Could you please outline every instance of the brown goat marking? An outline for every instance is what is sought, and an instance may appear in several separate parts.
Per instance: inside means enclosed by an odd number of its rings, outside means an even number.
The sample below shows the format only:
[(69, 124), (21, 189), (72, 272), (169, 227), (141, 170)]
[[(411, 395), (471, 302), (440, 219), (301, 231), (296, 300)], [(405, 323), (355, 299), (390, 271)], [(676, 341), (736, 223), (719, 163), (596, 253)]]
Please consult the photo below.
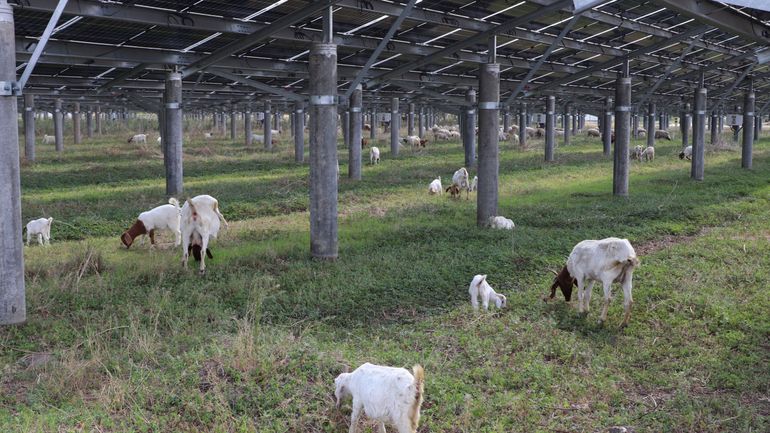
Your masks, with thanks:
[(135, 223), (125, 232), (121, 236), (121, 240), (124, 245), (128, 248), (132, 245), (133, 241), (137, 236), (142, 235), (148, 233), (142, 221), (137, 219)]
[(566, 266), (565, 265), (559, 273), (552, 271), (555, 275), (554, 282), (550, 288), (551, 292), (546, 301), (555, 298), (556, 288), (559, 287), (564, 297), (566, 302), (570, 302), (573, 286), (577, 286), (577, 280), (571, 276)]
[(450, 192), (452, 198), (459, 198), (461, 194), (461, 192), (458, 186), (454, 184), (452, 184), (452, 185), (446, 188), (446, 192)]
[(361, 138), (361, 148), (364, 149), (369, 143), (368, 139), (365, 138)]
[(426, 142), (427, 144), (427, 139), (420, 139), (420, 146), (425, 147)]

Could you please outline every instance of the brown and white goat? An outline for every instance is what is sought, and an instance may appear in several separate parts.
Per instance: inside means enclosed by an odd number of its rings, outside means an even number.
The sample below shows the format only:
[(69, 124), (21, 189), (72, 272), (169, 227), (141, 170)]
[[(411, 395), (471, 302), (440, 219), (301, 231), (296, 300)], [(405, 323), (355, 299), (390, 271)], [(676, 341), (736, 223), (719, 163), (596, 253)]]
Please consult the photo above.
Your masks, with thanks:
[(180, 220), (180, 210), (178, 201), (173, 197), (169, 199), (169, 204), (159, 206), (140, 214), (132, 226), (121, 235), (121, 242), (129, 249), (136, 238), (143, 235), (148, 235), (151, 243), (151, 249), (155, 244), (155, 230), (169, 230), (175, 234), (175, 245), (177, 246), (181, 243)]
[(228, 224), (219, 210), (218, 201), (209, 195), (200, 195), (187, 200), (181, 210), (181, 222), (183, 257), (183, 264), (186, 269), (190, 252), (196, 261), (200, 261), (199, 273), (205, 274), (205, 257), (214, 258), (208, 247), (211, 238), (216, 238), (220, 228), (220, 222), (228, 228)]

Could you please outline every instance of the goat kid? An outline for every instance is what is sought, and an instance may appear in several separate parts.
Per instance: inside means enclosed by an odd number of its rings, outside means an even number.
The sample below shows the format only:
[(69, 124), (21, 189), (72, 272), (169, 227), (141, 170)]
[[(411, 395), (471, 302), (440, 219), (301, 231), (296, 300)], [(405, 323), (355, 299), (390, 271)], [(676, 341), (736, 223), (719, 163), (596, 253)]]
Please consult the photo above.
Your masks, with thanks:
[(497, 308), (500, 309), (505, 307), (507, 302), (506, 298), (504, 295), (496, 293), (489, 283), (486, 281), (487, 275), (475, 275), (469, 287), (469, 293), (471, 297), (471, 304), (475, 311), (479, 309), (478, 297), (481, 297), (482, 306), (484, 310), (488, 310), (490, 300), (492, 300)]
[(38, 243), (41, 245), (50, 245), (50, 232), (53, 219), (52, 217), (48, 218), (41, 218), (29, 221), (26, 226), (27, 235), (26, 240), (26, 245), (29, 247), (32, 236), (37, 236)]
[(441, 177), (439, 175), (439, 177), (433, 180), (430, 184), (428, 190), (429, 194), (434, 195), (443, 193), (443, 189), (441, 181)]
[(359, 420), (362, 414), (378, 423), (377, 428), (379, 433), (385, 433), (385, 423), (394, 426), (398, 433), (416, 433), (420, 418), (420, 407), (423, 401), (424, 387), (424, 369), (419, 365), (413, 366), (411, 373), (405, 369), (365, 363), (351, 373), (342, 373), (335, 380), (335, 396), (337, 409), (341, 406), (342, 400), (347, 397), (352, 397), (352, 412), (349, 433), (356, 433), (359, 429)]
[(370, 148), (370, 164), (378, 164), (380, 160), (380, 151), (378, 147), (374, 146)]

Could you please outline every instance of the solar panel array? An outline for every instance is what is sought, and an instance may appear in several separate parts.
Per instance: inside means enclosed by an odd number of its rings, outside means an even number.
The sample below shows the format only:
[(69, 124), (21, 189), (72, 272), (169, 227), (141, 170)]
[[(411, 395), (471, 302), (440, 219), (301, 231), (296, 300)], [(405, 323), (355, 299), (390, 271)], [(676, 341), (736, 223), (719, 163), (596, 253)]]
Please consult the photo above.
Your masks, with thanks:
[[(228, 72), (302, 95), (308, 95), (307, 59), (311, 43), (320, 41), (322, 28), (321, 10), (258, 39), (248, 36), (280, 19), (296, 16), (319, 2), (302, 0), (260, 1), (216, 0), (178, 1), (127, 0), (122, 2), (82, 0), (68, 4), (25, 90), (40, 96), (42, 106), (53, 97), (77, 98), (90, 103), (109, 103), (126, 96), (159, 102), (166, 73), (201, 59), (237, 40), (251, 39), (249, 48), (235, 52), (183, 80), (185, 107), (206, 109), (253, 104), (259, 106), (266, 97), (278, 103), (284, 98), (216, 75), (216, 71)], [(718, 28), (697, 16), (670, 9), (667, 1), (616, 0), (604, 2), (581, 15), (525, 87), (526, 92), (511, 101), (541, 104), (545, 94), (555, 94), (561, 103), (570, 102), (590, 112), (601, 105), (603, 98), (613, 94), (621, 56), (629, 55), (634, 99), (637, 103), (660, 78), (670, 73), (651, 98), (672, 107), (691, 97), (702, 70), (711, 103), (724, 94), (731, 105), (752, 80), (761, 109), (770, 99), (764, 92), (770, 85), (770, 65), (757, 63), (756, 53), (770, 48), (770, 13), (706, 1), (730, 19)], [(572, 2), (561, 0), (503, 0), (459, 1), (427, 0), (418, 2), (364, 78), (366, 103), (389, 101), (393, 96), (430, 104), (463, 97), (468, 87), (478, 87), (478, 64), (487, 62), (487, 39), (478, 40), (445, 56), (427, 57), (438, 51), (465, 43), (478, 34), (530, 14), (537, 14), (557, 3), (561, 6), (497, 33), (497, 62), (501, 64), (501, 101), (505, 99), (535, 65), (573, 17)], [(335, 41), (338, 45), (339, 91), (343, 94), (406, 5), (406, 1), (342, 0), (333, 3)], [(13, 0), (17, 46), (17, 71), (23, 70), (56, 5), (56, 0)], [(757, 37), (748, 37), (737, 23), (755, 30)], [(750, 77), (734, 86), (748, 68), (752, 68)], [(656, 47), (650, 52), (635, 54), (643, 47)]]

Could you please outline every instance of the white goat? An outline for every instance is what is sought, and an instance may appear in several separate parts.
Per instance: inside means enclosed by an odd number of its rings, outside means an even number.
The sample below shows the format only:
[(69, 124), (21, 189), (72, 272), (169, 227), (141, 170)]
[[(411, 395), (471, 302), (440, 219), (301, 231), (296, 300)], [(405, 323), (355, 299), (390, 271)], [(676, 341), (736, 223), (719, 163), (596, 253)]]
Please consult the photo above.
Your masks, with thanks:
[(478, 310), (478, 297), (481, 296), (482, 307), (486, 310), (488, 310), (490, 300), (494, 300), (494, 304), (498, 309), (505, 308), (507, 301), (504, 295), (496, 293), (489, 283), (486, 281), (487, 275), (475, 275), (469, 287), (469, 293), (471, 297), (471, 304), (475, 310)]
[(645, 161), (653, 161), (655, 156), (655, 148), (652, 146), (648, 146), (641, 152), (640, 161), (643, 157)]
[(643, 149), (641, 145), (636, 145), (632, 150), (630, 156), (631, 159), (635, 159), (641, 162), (642, 158)]
[(218, 201), (209, 195), (200, 195), (187, 200), (181, 210), (181, 223), (183, 254), (183, 264), (186, 269), (190, 252), (192, 252), (194, 259), (201, 262), (199, 270), (201, 274), (205, 273), (205, 257), (213, 258), (208, 246), (210, 238), (216, 238), (220, 228), (220, 221), (227, 228), (228, 224), (219, 210)]
[(29, 221), (26, 226), (27, 234), (26, 244), (29, 246), (32, 236), (36, 235), (39, 245), (50, 245), (50, 232), (53, 219), (52, 217), (49, 218), (41, 218)]
[(211, 139), (212, 137), (212, 133), (210, 132), (205, 132), (204, 134), (204, 138), (207, 139)]
[(681, 153), (680, 151), (679, 157), (680, 159), (684, 159), (691, 160), (692, 158), (692, 145), (685, 147)]
[(477, 191), (478, 187), (478, 176), (474, 176), (473, 180), (471, 182), (469, 189), (472, 193), (472, 191)]
[[(180, 219), (180, 209), (178, 201), (173, 197), (169, 199), (169, 204), (162, 205), (141, 213), (133, 225), (121, 235), (121, 242), (129, 249), (137, 237), (147, 234), (150, 238), (151, 248), (155, 246), (155, 230), (168, 230), (175, 234), (175, 246), (179, 246), (181, 242)], [(144, 244), (144, 238), (142, 238), (140, 243)]]
[(44, 135), (42, 140), (43, 144), (55, 144), (55, 136), (45, 135)]
[(610, 238), (599, 240), (584, 240), (577, 244), (573, 249), (567, 260), (566, 268), (571, 277), (575, 279), (578, 287), (578, 308), (580, 313), (589, 311), (591, 292), (595, 281), (602, 281), (604, 294), (604, 304), (601, 315), (600, 323), (605, 322), (610, 299), (612, 282), (618, 282), (622, 285), (624, 297), (624, 318), (622, 326), (626, 326), (629, 320), (633, 302), (632, 293), (632, 279), (633, 271), (640, 263), (634, 249), (627, 239)]
[(489, 225), (491, 228), (513, 230), (515, 226), (514, 222), (510, 219), (506, 218), (502, 216), (493, 216), (495, 217), (490, 217), (489, 221)]
[(467, 170), (464, 166), (456, 171), (453, 175), (452, 182), (453, 185), (457, 185), (457, 187), (461, 189), (466, 191), (466, 198), (468, 198), (468, 194), (470, 190), (469, 175)]
[(372, 146), (370, 149), (370, 164), (372, 164), (379, 163), (380, 159), (380, 151), (378, 147)]
[(349, 433), (356, 433), (359, 429), (359, 419), (362, 413), (368, 418), (378, 422), (378, 433), (385, 433), (385, 422), (391, 425), (400, 433), (416, 433), (420, 417), (420, 407), (423, 401), (424, 385), (424, 369), (419, 365), (413, 366), (412, 373), (403, 368), (388, 367), (365, 363), (351, 373), (342, 373), (335, 380), (335, 389), (336, 407), (340, 407), (342, 399), (348, 396), (352, 397), (352, 412)]
[(439, 175), (439, 177), (435, 179), (430, 183), (428, 191), (430, 195), (442, 194), (443, 190), (442, 184), (441, 182), (441, 178)]
[(136, 134), (129, 138), (127, 142), (130, 143), (142, 144), (146, 144), (147, 142), (147, 135), (145, 134)]
[(425, 142), (426, 144), (427, 140), (422, 139), (418, 136), (407, 136), (407, 137), (403, 139), (404, 144), (410, 145), (414, 148), (415, 147), (421, 147), (419, 146), (425, 147)]

